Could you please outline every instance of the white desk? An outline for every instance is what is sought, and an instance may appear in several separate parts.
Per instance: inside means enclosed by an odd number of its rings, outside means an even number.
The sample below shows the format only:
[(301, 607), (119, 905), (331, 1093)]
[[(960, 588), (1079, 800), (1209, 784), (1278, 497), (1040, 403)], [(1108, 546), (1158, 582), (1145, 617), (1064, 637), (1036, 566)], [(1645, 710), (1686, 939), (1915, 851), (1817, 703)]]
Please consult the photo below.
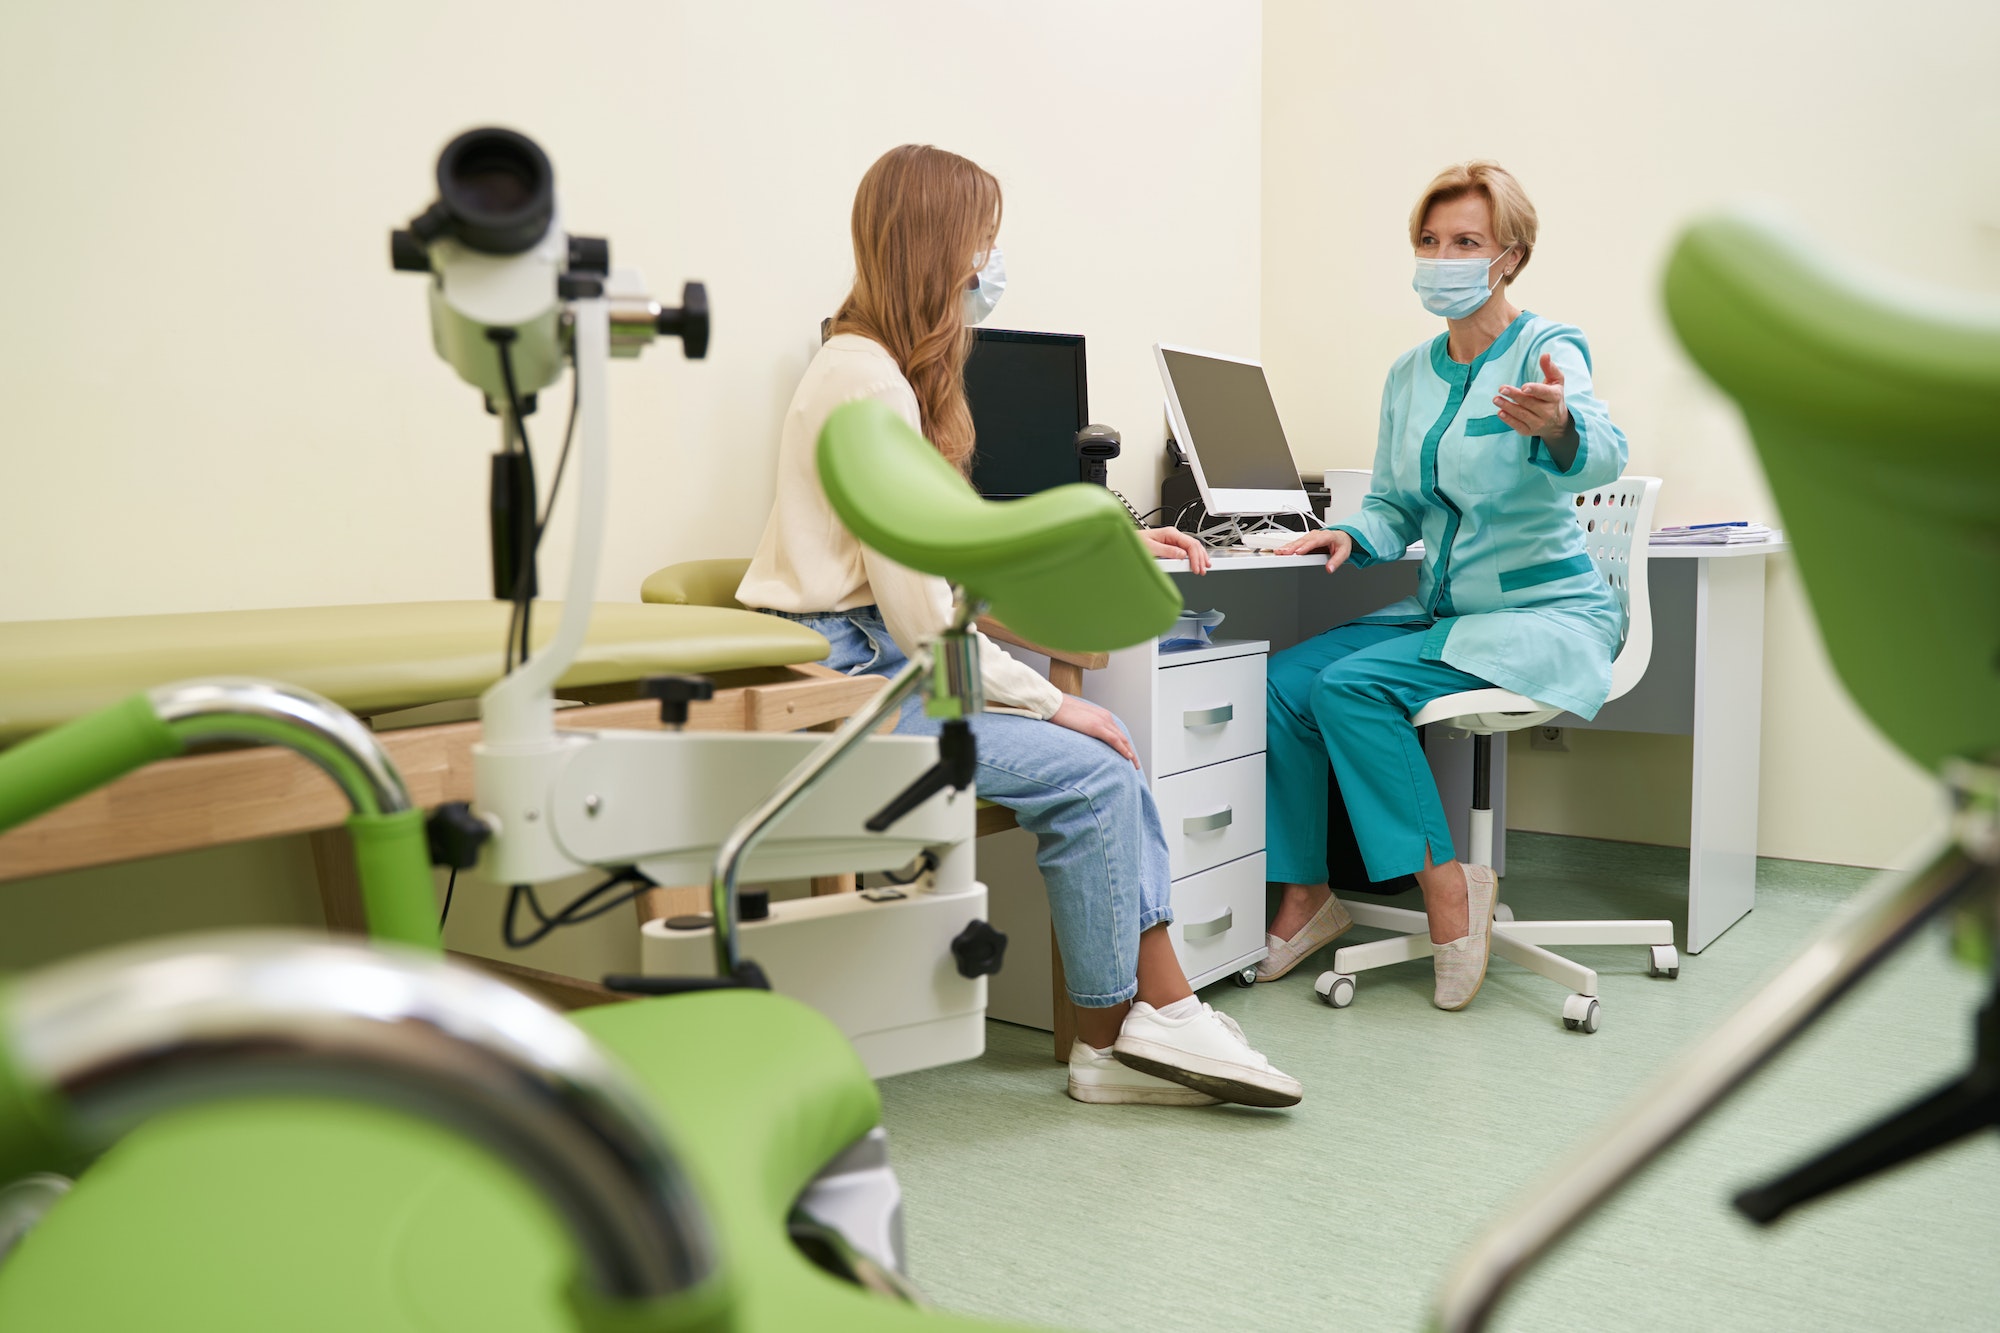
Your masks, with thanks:
[[(1629, 694), (1609, 704), (1589, 723), (1566, 713), (1551, 725), (1692, 736), (1693, 755), (1687, 950), (1701, 951), (1754, 906), (1763, 644), (1764, 577), (1767, 557), (1789, 548), (1777, 541), (1757, 545), (1648, 548), (1655, 643), (1647, 673)], [(1206, 578), (1191, 577), (1184, 561), (1160, 562), (1180, 587), (1189, 608), (1224, 610), (1223, 636), (1269, 640), (1274, 652), (1416, 591), (1417, 558), (1326, 576), (1319, 557), (1246, 555), (1216, 558)], [(1469, 742), (1433, 742), (1427, 747), (1455, 836), (1463, 844), (1470, 783)], [(1492, 750), (1496, 869), (1504, 870), (1505, 746)], [(1139, 653), (1114, 654), (1108, 672), (1139, 669)]]

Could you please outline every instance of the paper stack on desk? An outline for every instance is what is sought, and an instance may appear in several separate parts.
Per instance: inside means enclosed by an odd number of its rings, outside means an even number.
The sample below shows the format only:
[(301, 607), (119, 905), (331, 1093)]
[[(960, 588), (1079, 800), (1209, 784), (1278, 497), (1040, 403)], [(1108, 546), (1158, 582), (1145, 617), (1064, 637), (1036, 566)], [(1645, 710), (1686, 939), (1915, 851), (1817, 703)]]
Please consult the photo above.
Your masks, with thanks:
[(1765, 525), (1742, 521), (1661, 528), (1651, 533), (1650, 544), (1673, 546), (1702, 545), (1732, 545), (1769, 542), (1773, 537), (1773, 531)]

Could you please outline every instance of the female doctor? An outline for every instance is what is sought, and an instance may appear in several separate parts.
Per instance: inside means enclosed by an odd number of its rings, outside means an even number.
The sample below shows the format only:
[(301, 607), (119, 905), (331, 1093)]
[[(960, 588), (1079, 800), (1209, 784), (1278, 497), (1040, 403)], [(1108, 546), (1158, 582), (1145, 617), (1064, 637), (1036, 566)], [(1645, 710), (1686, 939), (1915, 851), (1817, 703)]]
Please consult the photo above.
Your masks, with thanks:
[[(967, 159), (932, 146), (906, 145), (888, 151), (865, 173), (850, 219), (857, 276), (783, 418), (774, 509), (738, 594), (741, 604), (802, 621), (830, 640), (828, 666), (851, 674), (892, 673), (950, 622), (953, 598), (945, 581), (898, 565), (862, 545), (831, 510), (814, 465), (816, 438), (834, 407), (863, 397), (885, 401), (960, 470), (968, 468), (975, 444), (962, 375), (974, 325), (990, 311), (1006, 279), (997, 240), (1002, 198), (998, 180)], [(982, 638), (980, 659), (988, 712), (975, 719), (978, 795), (1015, 811), (1020, 825), (1033, 831), (1079, 1033), (1069, 1055), (1069, 1096), (1094, 1103), (1292, 1105), (1301, 1099), (1300, 1085), (1248, 1044), (1235, 1022), (1193, 996), (1168, 936), (1170, 863), (1161, 822), (1125, 731), (1112, 713), (1057, 688)], [(1204, 551), (1184, 534), (1165, 528), (1141, 534), (1157, 554), (1189, 559), (1196, 573), (1207, 567)], [(901, 713), (897, 732), (937, 734), (914, 697)]]
[(1268, 686), (1268, 865), (1283, 894), (1258, 979), (1279, 978), (1353, 923), (1327, 883), (1326, 829), (1329, 758), (1371, 881), (1416, 875), (1434, 944), (1435, 1005), (1453, 1011), (1469, 1003), (1485, 978), (1496, 889), (1493, 869), (1456, 861), (1438, 793), (1408, 717), (1438, 696), (1497, 685), (1590, 719), (1608, 696), (1611, 664), (1624, 633), (1623, 612), (1586, 554), (1570, 495), (1617, 479), (1627, 460), (1627, 440), (1592, 393), (1590, 355), (1581, 331), (1515, 307), (1506, 290), (1533, 256), (1537, 214), (1516, 179), (1494, 162), (1476, 161), (1447, 168), (1430, 183), (1410, 216), (1417, 296), (1447, 329), (1397, 360), (1384, 384), (1371, 491), (1359, 512), (1284, 548), (1284, 553), (1326, 552), (1328, 570), (1396, 560), (1420, 537), (1425, 547), (1417, 596), (1322, 634), (1272, 658)]

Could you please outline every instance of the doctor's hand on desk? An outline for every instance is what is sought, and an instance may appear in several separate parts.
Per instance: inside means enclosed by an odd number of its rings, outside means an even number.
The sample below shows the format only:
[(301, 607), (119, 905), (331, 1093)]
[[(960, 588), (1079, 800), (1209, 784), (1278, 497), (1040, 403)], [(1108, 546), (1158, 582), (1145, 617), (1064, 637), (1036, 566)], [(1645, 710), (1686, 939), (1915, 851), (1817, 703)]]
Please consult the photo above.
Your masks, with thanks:
[(1191, 572), (1198, 575), (1205, 574), (1209, 568), (1210, 558), (1207, 549), (1193, 536), (1173, 527), (1141, 529), (1141, 536), (1150, 551), (1158, 558), (1187, 561)]
[(1328, 555), (1326, 568), (1329, 573), (1334, 572), (1347, 560), (1352, 551), (1353, 537), (1343, 530), (1327, 529), (1306, 534), (1298, 540), (1278, 549), (1276, 554), (1289, 556), (1308, 554), (1323, 551)]

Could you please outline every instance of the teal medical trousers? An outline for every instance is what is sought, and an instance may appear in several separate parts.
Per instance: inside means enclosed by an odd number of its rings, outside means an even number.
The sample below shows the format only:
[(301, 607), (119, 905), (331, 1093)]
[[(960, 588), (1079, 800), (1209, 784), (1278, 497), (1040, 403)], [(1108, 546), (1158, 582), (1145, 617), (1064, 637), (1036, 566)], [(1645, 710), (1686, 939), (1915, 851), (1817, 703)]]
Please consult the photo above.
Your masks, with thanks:
[(1440, 798), (1410, 716), (1431, 700), (1465, 690), (1490, 688), (1490, 683), (1442, 662), (1419, 657), (1427, 626), (1349, 623), (1290, 648), (1270, 658), (1267, 683), (1267, 879), (1278, 882), (1317, 884), (1327, 881), (1328, 760), (1349, 813), (1370, 880), (1381, 882), (1424, 869), (1426, 848), (1437, 865), (1455, 855)]

